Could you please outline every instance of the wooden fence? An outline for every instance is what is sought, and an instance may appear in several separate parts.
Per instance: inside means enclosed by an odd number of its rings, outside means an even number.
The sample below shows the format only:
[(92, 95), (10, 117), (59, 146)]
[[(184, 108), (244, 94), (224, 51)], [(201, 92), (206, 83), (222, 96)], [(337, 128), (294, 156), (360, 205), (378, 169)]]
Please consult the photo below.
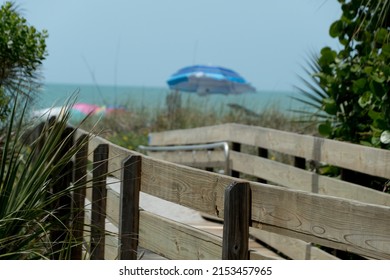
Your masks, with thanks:
[[(100, 137), (91, 135), (81, 130), (76, 130), (74, 141), (89, 138), (74, 160), (74, 181), (80, 182), (91, 175), (91, 180), (85, 180), (86, 191), (75, 194), (76, 210), (85, 207), (85, 211), (79, 211), (76, 216), (86, 229), (91, 222), (90, 229), (82, 233), (80, 226), (75, 231), (76, 238), (86, 240), (89, 247), (79, 247), (73, 258), (81, 258), (84, 250), (93, 259), (138, 259), (137, 249), (141, 247), (169, 259), (273, 259), (249, 247), (248, 242), (250, 236), (257, 239), (285, 257), (295, 259), (336, 259), (334, 255), (319, 248), (327, 247), (350, 252), (367, 258), (390, 259), (390, 199), (388, 194), (336, 179), (322, 176), (302, 168), (302, 164), (311, 160), (323, 162), (389, 179), (390, 163), (390, 152), (302, 135), (256, 127), (229, 124), (218, 126), (150, 134), (150, 145), (184, 145), (225, 141), (231, 143), (232, 149), (229, 155), (229, 164), (233, 176), (202, 170), (149, 156), (117, 146)], [(219, 236), (201, 229), (165, 218), (140, 208), (139, 203), (141, 192), (224, 220), (223, 235)], [(264, 157), (266, 151), (273, 150), (293, 156), (298, 167), (290, 166)], [(258, 148), (262, 157), (241, 153), (239, 148), (248, 145)], [(244, 173), (274, 183), (268, 184), (240, 178), (238, 173)], [(120, 191), (115, 190), (109, 182), (120, 182)], [(213, 157), (215, 151), (207, 151), (206, 161)], [(92, 172), (87, 171), (87, 159), (91, 162)]]
[[(338, 198), (343, 200), (338, 202), (344, 204), (344, 201), (375, 205), (379, 207), (390, 207), (390, 195), (382, 191), (388, 191), (390, 174), (390, 151), (376, 149), (363, 146), (266, 128), (234, 124), (220, 125), (200, 128), (153, 133), (149, 137), (149, 147), (187, 145), (212, 143), (225, 141), (231, 144), (228, 158), (229, 174), (235, 177), (250, 178), (257, 181), (285, 187), (284, 190), (309, 192), (317, 197), (334, 197), (335, 204)], [(271, 227), (263, 221), (260, 232), (252, 222), (251, 234), (290, 258), (296, 259), (335, 258), (310, 243), (358, 252), (350, 248), (350, 237), (366, 239), (366, 243), (371, 243), (371, 237), (364, 233), (364, 221), (357, 221), (355, 217), (342, 222), (336, 220), (337, 213), (329, 214), (317, 218), (317, 223), (321, 224), (320, 220), (333, 219), (336, 224), (328, 228), (309, 224), (305, 225), (312, 228), (305, 233), (291, 229), (287, 233), (285, 228), (277, 228), (276, 220), (270, 222)], [(226, 159), (225, 152), (220, 150), (210, 150), (186, 152), (182, 150), (174, 152), (160, 150), (156, 152), (148, 152), (152, 157), (197, 167), (204, 167), (208, 169), (221, 170), (226, 166)], [(282, 220), (295, 220), (301, 228), (304, 224), (296, 211), (296, 204), (304, 203), (303, 199), (297, 201), (281, 200), (284, 195), (279, 197), (280, 203), (284, 202), (284, 210), (280, 209), (282, 204), (273, 210), (282, 213)], [(339, 167), (341, 174), (337, 178), (319, 175), (319, 167), (326, 164)], [(358, 223), (362, 228), (362, 232), (349, 235), (350, 223)], [(383, 182), (380, 191), (369, 188), (365, 185), (374, 180)], [(335, 238), (331, 232), (334, 227), (346, 230), (344, 237)], [(331, 242), (318, 243), (326, 234), (330, 240), (340, 242), (339, 247)], [(384, 221), (373, 227), (377, 228), (384, 227), (389, 228), (390, 220)], [(308, 210), (313, 213), (324, 210), (318, 208), (323, 204), (319, 204)], [(301, 234), (313, 235), (312, 238), (303, 238)], [(321, 207), (331, 207), (326, 205)]]

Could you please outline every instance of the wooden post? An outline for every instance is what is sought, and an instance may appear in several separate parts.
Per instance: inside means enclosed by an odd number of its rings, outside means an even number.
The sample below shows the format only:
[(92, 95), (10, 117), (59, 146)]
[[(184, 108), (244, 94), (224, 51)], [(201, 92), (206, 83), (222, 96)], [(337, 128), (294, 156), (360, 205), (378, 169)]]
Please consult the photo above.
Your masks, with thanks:
[[(55, 217), (52, 217), (52, 223), (58, 224), (58, 228), (51, 230), (50, 237), (52, 244), (53, 253), (52, 258), (56, 260), (62, 258), (61, 253), (63, 247), (67, 241), (67, 237), (68, 232), (64, 230), (64, 226), (70, 229), (71, 213), (71, 193), (64, 191), (69, 187), (73, 180), (73, 162), (71, 161), (64, 164), (60, 171), (62, 173), (55, 175), (59, 178), (57, 183), (53, 185), (52, 193), (53, 197), (59, 194), (58, 199), (52, 202), (51, 210), (55, 211)], [(73, 139), (72, 135), (74, 131), (72, 128), (67, 127), (63, 132), (61, 136), (61, 140), (63, 144), (55, 160), (56, 163), (60, 161), (64, 154), (68, 152), (68, 150), (72, 148), (73, 144)]]
[[(264, 158), (268, 158), (268, 150), (260, 147), (258, 149), (258, 156)], [(260, 178), (258, 178), (257, 181), (261, 183), (267, 183), (267, 180)]]
[(93, 169), (92, 192), (92, 203), (91, 226), (91, 234), (90, 257), (93, 260), (99, 260), (104, 259), (105, 239), (105, 229), (106, 207), (106, 203), (107, 193), (106, 184), (108, 169), (108, 144), (101, 144), (94, 150)]
[[(232, 150), (235, 151), (240, 152), (241, 148), (241, 144), (239, 143), (233, 142), (232, 145)], [(240, 177), (240, 173), (237, 171), (232, 170), (231, 172), (231, 176), (234, 177), (238, 178)]]
[(251, 218), (250, 213), (251, 209), (250, 188), (250, 184), (246, 182), (235, 182), (225, 189), (224, 208), (224, 217), (223, 238), (222, 259), (227, 260), (248, 260), (248, 255), (249, 227)]
[(73, 236), (76, 243), (72, 249), (71, 258), (74, 260), (81, 260), (82, 258), (83, 235), (85, 211), (84, 209), (85, 205), (86, 188), (87, 180), (88, 149), (88, 135), (82, 135), (77, 141), (76, 147), (80, 146), (80, 150), (76, 153), (75, 157), (75, 161), (74, 180), (75, 187), (73, 195), (73, 227), (72, 225)]
[(123, 165), (122, 177), (120, 193), (120, 203), (119, 226), (119, 259), (124, 260), (136, 260), (137, 258), (139, 227), (139, 195), (141, 183), (141, 156), (133, 155), (124, 160)]

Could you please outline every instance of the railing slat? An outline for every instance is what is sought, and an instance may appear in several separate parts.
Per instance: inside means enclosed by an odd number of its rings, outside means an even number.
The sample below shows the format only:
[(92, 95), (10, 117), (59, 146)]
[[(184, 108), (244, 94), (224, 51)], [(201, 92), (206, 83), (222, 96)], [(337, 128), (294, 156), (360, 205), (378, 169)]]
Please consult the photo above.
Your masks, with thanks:
[(76, 244), (72, 249), (72, 259), (77, 260), (82, 259), (83, 235), (84, 224), (85, 210), (84, 211), (85, 203), (86, 192), (87, 182), (87, 175), (88, 153), (88, 135), (85, 134), (77, 139), (76, 146), (80, 146), (80, 150), (76, 153), (75, 158), (74, 182), (75, 186), (73, 197), (73, 216), (74, 214), (73, 229), (72, 227), (73, 234)]
[[(73, 162), (69, 161), (64, 163), (60, 174), (56, 174), (58, 177), (58, 181), (53, 186), (53, 197), (60, 193), (61, 194), (58, 199), (52, 202), (51, 210), (55, 210), (55, 217), (51, 217), (53, 223), (58, 224), (61, 220), (61, 225), (58, 226), (58, 230), (56, 229), (51, 231), (50, 237), (52, 244), (52, 249), (54, 253), (51, 257), (56, 260), (65, 257), (61, 255), (62, 248), (65, 246), (69, 239), (68, 232), (64, 231), (63, 226), (70, 228), (71, 210), (71, 193), (67, 189), (73, 181)], [(63, 142), (57, 155), (55, 161), (59, 163), (67, 151), (73, 147), (73, 129), (68, 127), (62, 133), (61, 138)]]
[(105, 233), (106, 204), (107, 193), (106, 184), (108, 166), (108, 154), (109, 146), (106, 144), (102, 144), (97, 147), (94, 151), (93, 174), (92, 197), (91, 231), (91, 240), (90, 253), (91, 259), (96, 260), (100, 260), (104, 259)]
[(120, 197), (119, 231), (119, 259), (136, 260), (137, 258), (137, 252), (139, 236), (139, 203), (140, 195), (139, 195), (141, 184), (141, 156), (132, 155), (123, 162), (123, 177), (121, 182)]

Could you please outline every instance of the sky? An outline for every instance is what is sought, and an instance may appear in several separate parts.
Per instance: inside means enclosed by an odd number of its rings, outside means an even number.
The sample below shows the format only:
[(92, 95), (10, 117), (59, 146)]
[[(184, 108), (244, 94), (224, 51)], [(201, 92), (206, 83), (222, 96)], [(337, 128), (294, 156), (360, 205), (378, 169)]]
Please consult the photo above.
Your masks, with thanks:
[(50, 35), (47, 40), (48, 56), (43, 65), (43, 74), (45, 83), (114, 85), (118, 86), (167, 87), (166, 80), (180, 68), (194, 64), (205, 64), (223, 66), (235, 70), (259, 90), (289, 90), (299, 84), (298, 75), (303, 73), (303, 68), (312, 53), (318, 53), (323, 46), (338, 47), (337, 41), (329, 36), (328, 32), (330, 24), (340, 17), (341, 11), (339, 3), (335, 0), (239, 0), (109, 0), (16, 0), (19, 10), (29, 23), (39, 30), (46, 29)]

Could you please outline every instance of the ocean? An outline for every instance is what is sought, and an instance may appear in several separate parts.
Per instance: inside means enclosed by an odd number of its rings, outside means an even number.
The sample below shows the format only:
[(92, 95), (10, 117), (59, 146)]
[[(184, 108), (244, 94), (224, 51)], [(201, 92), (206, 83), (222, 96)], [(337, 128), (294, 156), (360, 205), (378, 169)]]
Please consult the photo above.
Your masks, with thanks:
[[(165, 107), (166, 97), (170, 92), (169, 88), (159, 87), (116, 86), (85, 85), (67, 84), (45, 84), (36, 97), (34, 105), (34, 110), (56, 107), (62, 106), (66, 104), (66, 100), (72, 96), (77, 96), (77, 103), (89, 103), (104, 106), (124, 106), (129, 109), (138, 109), (142, 108), (154, 111)], [(299, 96), (299, 92), (277, 91), (260, 91), (259, 92), (237, 95), (230, 95), (212, 94), (205, 96), (200, 96), (194, 93), (181, 92), (181, 96), (182, 104), (191, 104), (191, 106), (198, 106), (206, 111), (214, 109), (225, 111), (234, 106), (243, 107), (255, 113), (259, 113), (269, 108), (274, 108), (287, 113), (294, 109), (302, 109), (302, 104), (292, 99), (291, 96)]]

